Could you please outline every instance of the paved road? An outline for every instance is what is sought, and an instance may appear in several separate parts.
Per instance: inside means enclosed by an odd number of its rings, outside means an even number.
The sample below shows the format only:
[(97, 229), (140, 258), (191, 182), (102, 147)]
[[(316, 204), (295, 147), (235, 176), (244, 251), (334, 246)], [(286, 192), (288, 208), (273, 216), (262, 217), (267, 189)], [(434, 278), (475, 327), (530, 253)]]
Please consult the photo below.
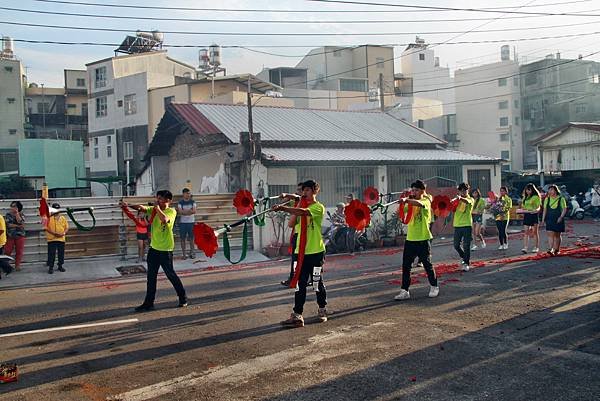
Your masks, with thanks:
[[(420, 270), (415, 270), (415, 283), (411, 290), (413, 298), (405, 302), (393, 302), (398, 287), (400, 254), (395, 248), (368, 255), (344, 256), (328, 259), (326, 277), (331, 311), (335, 312), (327, 323), (315, 323), (317, 306), (311, 293), (304, 313), (310, 323), (302, 329), (284, 330), (277, 323), (290, 313), (293, 293), (276, 283), (286, 275), (286, 264), (264, 264), (188, 273), (182, 278), (193, 303), (186, 309), (175, 308), (177, 297), (167, 281), (160, 281), (156, 311), (142, 314), (130, 313), (143, 297), (146, 283), (142, 277), (42, 286), (0, 291), (0, 334), (73, 325), (136, 319), (140, 321), (0, 338), (0, 360), (17, 362), (21, 370), (19, 383), (0, 384), (0, 401), (165, 400), (500, 400), (597, 400), (600, 388), (600, 259), (563, 257), (536, 260), (492, 262), (517, 255), (520, 247), (514, 239), (508, 252), (489, 248), (474, 255), (487, 263), (467, 273), (453, 272), (457, 259), (448, 245), (434, 247), (434, 258), (442, 273), (440, 297), (427, 299), (427, 283)], [(570, 246), (577, 241), (599, 245), (598, 225), (578, 224), (568, 239)]]

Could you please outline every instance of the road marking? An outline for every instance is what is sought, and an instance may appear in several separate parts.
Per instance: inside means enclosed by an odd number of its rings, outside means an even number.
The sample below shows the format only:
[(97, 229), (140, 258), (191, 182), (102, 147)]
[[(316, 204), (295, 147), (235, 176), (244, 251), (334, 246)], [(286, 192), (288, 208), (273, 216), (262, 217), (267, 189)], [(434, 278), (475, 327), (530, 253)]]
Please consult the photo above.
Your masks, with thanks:
[[(368, 336), (372, 336), (374, 331), (379, 330), (382, 325), (395, 325), (389, 322), (379, 322), (366, 326), (348, 326), (340, 327), (336, 330), (327, 331), (327, 334), (314, 336), (308, 339), (308, 344), (277, 352), (273, 354), (258, 357), (226, 366), (212, 368), (199, 373), (193, 371), (189, 374), (106, 398), (111, 401), (146, 401), (164, 395), (170, 394), (179, 389), (218, 383), (225, 384), (243, 383), (263, 373), (279, 369), (300, 366), (310, 367), (324, 359), (352, 353), (356, 351), (353, 338)], [(333, 341), (345, 342), (343, 347), (330, 346), (326, 347), (320, 347), (318, 352), (315, 352), (315, 341), (321, 344)]]
[(133, 319), (128, 319), (85, 324), (66, 326), (56, 327), (41, 329), (27, 331), (17, 332), (12, 333), (0, 334), (0, 338), (34, 334), (47, 332), (60, 331), (71, 330), (94, 327), (113, 325), (125, 324), (132, 323), (136, 323), (140, 321), (136, 318), (131, 318)]

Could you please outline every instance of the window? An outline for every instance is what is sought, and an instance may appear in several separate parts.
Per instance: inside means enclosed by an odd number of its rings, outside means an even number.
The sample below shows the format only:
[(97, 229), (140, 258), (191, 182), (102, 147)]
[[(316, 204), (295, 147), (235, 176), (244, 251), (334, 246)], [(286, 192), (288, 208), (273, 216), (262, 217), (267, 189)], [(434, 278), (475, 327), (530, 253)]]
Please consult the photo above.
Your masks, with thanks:
[(367, 86), (366, 81), (362, 80), (348, 79), (340, 79), (339, 82), (340, 87), (340, 91), (350, 91), (367, 92)]
[(418, 128), (422, 128), (420, 129), (424, 128), (424, 120), (420, 119), (419, 119), (417, 123), (418, 123)]
[(377, 57), (379, 58), (376, 58), (376, 68), (379, 69), (384, 69), (384, 61), (385, 59), (381, 57)]
[(575, 110), (576, 114), (582, 114), (586, 112), (587, 110), (587, 105), (582, 103), (575, 105)]
[(112, 138), (109, 134), (109, 136), (107, 136), (107, 144), (111, 144), (112, 142)]
[(125, 115), (129, 115), (136, 114), (137, 110), (136, 102), (136, 98), (135, 94), (129, 94), (131, 95), (126, 95), (124, 98), (124, 111)]
[(336, 57), (341, 57), (342, 55), (342, 50), (336, 50), (333, 52), (333, 56)]
[(123, 142), (123, 156), (124, 160), (133, 160), (133, 142), (131, 141), (126, 141), (128, 142)]
[(592, 74), (590, 77), (590, 83), (594, 83), (596, 84), (600, 83), (600, 75), (598, 74)]
[(508, 160), (510, 159), (510, 152), (507, 150), (502, 150), (500, 155), (501, 159)]
[(520, 117), (514, 117), (514, 124), (515, 126), (519, 126), (520, 124)]
[(511, 169), (511, 168), (510, 164), (502, 164), (501, 169), (503, 171), (510, 171)]
[(513, 77), (513, 84), (515, 87), (519, 86), (519, 77)]
[(508, 109), (508, 101), (500, 101), (498, 104), (498, 108), (501, 109)]
[(106, 147), (107, 155), (108, 158), (112, 158), (112, 148), (110, 145)]
[(167, 96), (169, 97), (164, 97), (163, 102), (165, 111), (167, 109), (168, 105), (172, 103), (175, 99), (175, 96)]
[(424, 53), (420, 53), (419, 55), (419, 59), (420, 61), (424, 61), (425, 59), (425, 55)]
[(88, 114), (88, 104), (86, 103), (82, 103), (81, 106), (81, 115), (83, 116), (87, 116)]
[(37, 110), (39, 114), (49, 113), (50, 108), (50, 104), (47, 102), (39, 102), (41, 103), (37, 103)]
[[(99, 150), (96, 146), (96, 148), (94, 148), (94, 159), (98, 159), (99, 157)], [(96, 137), (95, 139), (97, 139)]]
[(14, 98), (7, 98), (7, 102), (10, 104), (13, 104), (14, 103), (16, 99)]
[(507, 78), (499, 78), (498, 81), (498, 85), (499, 87), (506, 86), (507, 86)]
[(16, 135), (17, 131), (16, 129), (9, 129), (9, 135)]
[(103, 117), (107, 116), (107, 100), (106, 96), (104, 96), (96, 98), (96, 117)]
[(81, 78), (77, 78), (76, 81), (76, 86), (79, 87), (85, 87), (85, 79)]
[(537, 77), (538, 77), (537, 73), (529, 73), (525, 75), (525, 85), (532, 85), (537, 83)]
[(507, 133), (501, 133), (500, 136), (500, 141), (504, 142), (508, 142), (509, 140), (509, 134)]
[(5, 71), (10, 72), (14, 71), (13, 70), (13, 67), (11, 66), (6, 66), (4, 67)]
[(508, 117), (500, 117), (499, 121), (499, 125), (502, 127), (504, 127), (508, 126)]
[(67, 108), (70, 109), (75, 109), (77, 107), (76, 104), (67, 104)]
[(106, 86), (106, 67), (95, 68), (95, 88), (101, 88)]
[(98, 146), (99, 142), (99, 141), (98, 137), (94, 137), (93, 140), (93, 142), (94, 146)]
[(514, 108), (517, 109), (519, 108), (519, 100), (514, 100)]
[(117, 107), (123, 107), (123, 100), (118, 100), (117, 103)]

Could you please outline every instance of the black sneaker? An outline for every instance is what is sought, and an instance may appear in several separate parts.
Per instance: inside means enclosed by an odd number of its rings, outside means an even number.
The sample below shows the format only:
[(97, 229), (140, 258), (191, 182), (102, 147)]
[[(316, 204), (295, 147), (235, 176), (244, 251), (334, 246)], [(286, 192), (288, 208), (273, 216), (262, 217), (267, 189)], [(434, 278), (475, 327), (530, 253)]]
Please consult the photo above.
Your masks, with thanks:
[(292, 280), (288, 279), (286, 280), (280, 282), (280, 283), (282, 286), (289, 287), (290, 281)]
[(178, 307), (180, 308), (184, 308), (188, 306), (189, 304), (187, 300), (185, 301), (181, 301), (178, 303)]
[(57, 270), (60, 272), (65, 272), (66, 270), (62, 267), (64, 266), (58, 266)]
[(48, 270), (48, 274), (53, 274), (54, 271), (52, 267), (51, 266)]
[(136, 312), (145, 312), (149, 311), (154, 310), (154, 305), (152, 304), (142, 304), (140, 305), (133, 310)]

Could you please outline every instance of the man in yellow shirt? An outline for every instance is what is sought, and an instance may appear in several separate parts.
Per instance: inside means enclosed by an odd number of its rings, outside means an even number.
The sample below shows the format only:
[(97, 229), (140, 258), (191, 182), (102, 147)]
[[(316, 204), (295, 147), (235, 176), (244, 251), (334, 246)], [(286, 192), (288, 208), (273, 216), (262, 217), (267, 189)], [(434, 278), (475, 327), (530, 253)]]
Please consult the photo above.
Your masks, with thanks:
[(454, 235), (454, 247), (461, 258), (462, 266), (462, 271), (469, 271), (471, 243), (472, 239), (472, 222), (473, 224), (472, 213), (474, 200), (469, 194), (470, 186), (466, 183), (462, 183), (457, 186), (458, 193), (455, 199), (459, 202), (453, 217)]
[[(4, 218), (0, 214), (0, 255), (3, 255), (4, 251), (3, 249), (5, 245), (7, 240), (6, 229), (6, 224)], [(4, 274), (10, 274), (12, 268), (9, 263), (8, 260), (0, 259), (0, 269), (6, 273)], [(1, 279), (1, 273), (0, 276)]]
[[(326, 290), (322, 277), (322, 269), (325, 251), (325, 247), (322, 237), (321, 228), (325, 210), (324, 205), (317, 201), (316, 197), (320, 189), (319, 184), (311, 179), (302, 184), (302, 198), (309, 205), (305, 207), (289, 207), (281, 205), (274, 205), (272, 211), (283, 211), (297, 217), (302, 228), (301, 218), (307, 218), (306, 235), (306, 241), (304, 252), (304, 257), (298, 282), (295, 293), (295, 304), (290, 318), (281, 322), (282, 325), (289, 327), (304, 327), (303, 309), (306, 299), (306, 290), (311, 276), (315, 288), (318, 306), (318, 317), (321, 322), (327, 322), (327, 314), (326, 307), (327, 303)], [(294, 253), (301, 254), (300, 244), (303, 233), (299, 232)], [(299, 196), (292, 194), (282, 194), (282, 198), (288, 200), (300, 200)]]
[(437, 297), (439, 293), (439, 288), (435, 271), (431, 262), (431, 243), (432, 235), (430, 230), (431, 212), (431, 202), (429, 198), (425, 196), (426, 184), (420, 180), (417, 180), (411, 184), (411, 198), (402, 198), (401, 202), (406, 204), (414, 210), (413, 216), (408, 224), (407, 235), (404, 247), (403, 255), (402, 278), (402, 284), (400, 293), (393, 299), (398, 300), (406, 300), (410, 298), (409, 288), (411, 280), (410, 276), (412, 265), (416, 257), (421, 261), (427, 274), (430, 285), (429, 298)]
[[(58, 263), (57, 271), (64, 272), (66, 271), (63, 266), (64, 262), (64, 257), (66, 237), (69, 228), (66, 218), (60, 213), (54, 213), (48, 220), (46, 227), (46, 235), (48, 251), (47, 252), (47, 258), (48, 274), (53, 274), (54, 270), (54, 263), (58, 253)], [(58, 210), (61, 206), (57, 203), (53, 203), (51, 207)]]

